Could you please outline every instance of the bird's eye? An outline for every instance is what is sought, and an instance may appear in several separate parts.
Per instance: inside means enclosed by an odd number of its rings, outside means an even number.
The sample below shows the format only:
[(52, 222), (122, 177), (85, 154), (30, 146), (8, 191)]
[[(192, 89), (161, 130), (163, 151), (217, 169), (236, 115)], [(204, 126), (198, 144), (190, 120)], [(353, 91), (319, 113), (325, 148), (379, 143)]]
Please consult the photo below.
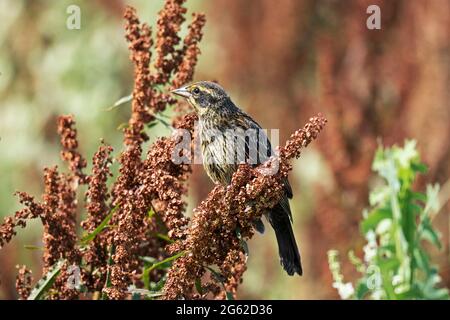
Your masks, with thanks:
[(200, 89), (197, 87), (195, 88), (194, 88), (192, 92), (194, 92), (192, 93), (196, 95), (200, 93)]

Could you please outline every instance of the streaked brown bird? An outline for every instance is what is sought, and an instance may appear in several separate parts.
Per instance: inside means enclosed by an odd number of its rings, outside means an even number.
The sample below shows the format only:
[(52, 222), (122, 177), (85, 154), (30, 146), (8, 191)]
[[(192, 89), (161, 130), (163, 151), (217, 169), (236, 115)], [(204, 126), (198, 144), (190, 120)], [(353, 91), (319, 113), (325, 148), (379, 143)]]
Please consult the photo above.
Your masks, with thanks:
[[(183, 97), (193, 106), (199, 117), (198, 129), (202, 148), (203, 164), (207, 173), (214, 183), (228, 185), (241, 160), (253, 165), (257, 165), (266, 161), (272, 155), (273, 151), (266, 133), (252, 118), (237, 107), (222, 87), (215, 83), (206, 81), (201, 81), (172, 91), (173, 93)], [(290, 275), (298, 274), (302, 275), (301, 259), (292, 228), (292, 216), (288, 199), (292, 197), (292, 190), (287, 178), (284, 182), (284, 194), (279, 203), (265, 214), (265, 216), (275, 231), (279, 250), (280, 262), (286, 272)], [(264, 225), (261, 220), (254, 221), (255, 229), (261, 233), (264, 233)]]

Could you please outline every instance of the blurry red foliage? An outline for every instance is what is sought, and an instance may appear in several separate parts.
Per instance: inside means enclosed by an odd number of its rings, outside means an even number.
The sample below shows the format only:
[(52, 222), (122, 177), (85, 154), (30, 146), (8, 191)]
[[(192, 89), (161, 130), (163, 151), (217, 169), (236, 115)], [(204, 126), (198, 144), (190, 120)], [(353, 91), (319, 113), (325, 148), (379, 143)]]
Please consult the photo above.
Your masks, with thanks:
[[(282, 138), (312, 111), (323, 111), (329, 122), (328, 127), (319, 143), (319, 151), (332, 175), (331, 190), (317, 186), (314, 214), (307, 228), (315, 254), (309, 257), (313, 262), (306, 268), (324, 283), (322, 287), (329, 288), (330, 297), (335, 295), (331, 288), (331, 280), (326, 259), (326, 251), (331, 248), (348, 249), (359, 235), (358, 224), (361, 212), (367, 203), (372, 160), (378, 139), (385, 144), (401, 143), (406, 138), (417, 138), (419, 149), (430, 169), (427, 179), (441, 183), (448, 179), (450, 172), (450, 140), (444, 137), (450, 136), (449, 75), (448, 69), (450, 22), (450, 3), (444, 0), (416, 1), (363, 0), (359, 1), (291, 0), (246, 2), (221, 0), (210, 3), (209, 14), (220, 35), (222, 52), (221, 74), (215, 74), (225, 85), (247, 97), (249, 113), (258, 114), (260, 121), (281, 129)], [(381, 30), (370, 30), (366, 28), (367, 6), (377, 4), (381, 10)], [(442, 228), (447, 246), (443, 263), (448, 255), (448, 229)], [(445, 262), (444, 275), (450, 285), (450, 270)], [(448, 217), (438, 217), (445, 221)]]

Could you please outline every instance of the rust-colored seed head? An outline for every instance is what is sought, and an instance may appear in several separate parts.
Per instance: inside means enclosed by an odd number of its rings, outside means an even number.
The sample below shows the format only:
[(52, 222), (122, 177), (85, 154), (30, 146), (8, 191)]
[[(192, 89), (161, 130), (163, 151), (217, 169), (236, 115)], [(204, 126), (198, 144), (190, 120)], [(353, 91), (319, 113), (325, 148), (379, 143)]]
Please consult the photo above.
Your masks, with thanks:
[[(152, 40), (150, 28), (145, 24), (141, 25), (134, 9), (128, 6), (125, 13), (126, 38), (129, 43), (130, 57), (134, 65), (135, 81), (132, 104), (132, 112), (129, 124), (124, 133), (125, 137), (124, 141), (127, 148), (120, 156), (120, 173), (114, 185), (112, 195), (113, 206), (118, 208), (112, 220), (117, 227), (110, 233), (108, 243), (115, 248), (116, 252), (113, 256), (114, 266), (110, 267), (112, 288), (106, 288), (102, 291), (112, 299), (126, 296), (126, 289), (140, 264), (137, 253), (143, 250), (138, 244), (145, 243), (154, 243), (148, 236), (149, 230), (155, 230), (154, 221), (147, 219), (149, 211), (155, 209), (168, 229), (169, 237), (176, 239), (183, 238), (188, 220), (183, 214), (186, 205), (182, 197), (186, 193), (185, 182), (190, 169), (188, 165), (175, 165), (171, 160), (172, 149), (175, 145), (175, 140), (171, 138), (158, 139), (151, 147), (146, 160), (141, 160), (142, 149), (141, 144), (148, 138), (144, 132), (145, 125), (154, 120), (154, 114), (164, 110), (167, 106), (175, 103), (174, 99), (166, 93), (155, 89), (156, 85), (171, 88), (170, 80), (174, 74), (176, 79), (190, 79), (196, 64), (198, 51), (196, 48), (201, 36), (201, 29), (204, 23), (204, 18), (195, 18), (188, 35), (184, 42), (186, 47), (181, 50), (176, 48), (180, 41), (178, 33), (184, 20), (185, 8), (181, 6), (185, 1), (175, 0), (167, 0), (163, 9), (159, 14), (155, 44), (156, 57), (153, 63), (155, 74), (150, 73)], [(193, 126), (192, 121), (179, 118), (180, 126)], [(151, 249), (158, 254), (159, 250)], [(184, 60), (184, 66), (180, 67)]]
[(22, 266), (16, 266), (18, 269), (18, 274), (16, 278), (16, 289), (20, 299), (25, 300), (27, 299), (31, 291), (31, 287), (33, 279), (31, 270), (30, 270), (24, 265)]
[(77, 178), (79, 183), (85, 183), (85, 176), (82, 171), (86, 167), (87, 163), (78, 150), (77, 131), (74, 127), (75, 123), (73, 116), (69, 115), (67, 116), (62, 116), (58, 117), (58, 133), (60, 136), (60, 140), (62, 148), (61, 155), (62, 159), (68, 163), (69, 168), (73, 175)]

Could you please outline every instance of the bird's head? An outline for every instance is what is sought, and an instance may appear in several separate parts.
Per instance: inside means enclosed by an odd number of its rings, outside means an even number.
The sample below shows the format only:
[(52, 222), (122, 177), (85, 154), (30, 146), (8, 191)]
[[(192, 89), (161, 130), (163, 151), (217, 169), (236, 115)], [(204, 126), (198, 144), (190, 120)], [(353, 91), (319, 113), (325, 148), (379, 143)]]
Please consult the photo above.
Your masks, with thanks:
[(173, 90), (172, 93), (184, 97), (200, 116), (213, 112), (221, 112), (233, 105), (229, 97), (223, 88), (219, 85), (213, 82), (205, 81), (201, 81)]

